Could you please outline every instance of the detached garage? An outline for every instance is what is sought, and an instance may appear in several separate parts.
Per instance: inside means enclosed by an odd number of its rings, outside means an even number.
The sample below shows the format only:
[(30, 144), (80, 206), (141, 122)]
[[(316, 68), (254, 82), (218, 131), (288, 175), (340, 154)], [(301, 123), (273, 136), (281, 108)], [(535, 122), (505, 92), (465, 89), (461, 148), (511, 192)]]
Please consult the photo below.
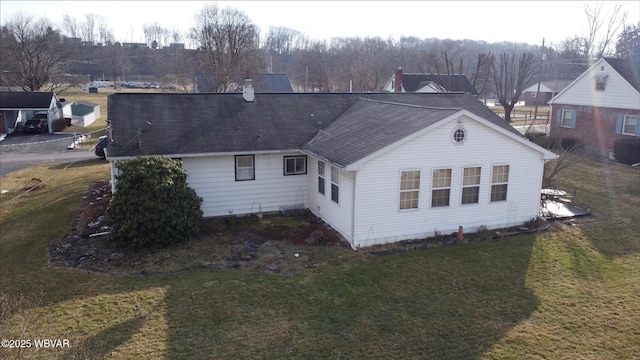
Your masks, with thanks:
[(65, 106), (64, 111), (64, 115), (71, 118), (71, 124), (75, 126), (84, 127), (88, 126), (98, 119), (101, 115), (100, 110), (100, 105), (85, 101), (78, 101)]
[(0, 112), (4, 121), (1, 122), (0, 133), (10, 134), (19, 129), (27, 121), (34, 118), (35, 114), (41, 112), (47, 112), (47, 117), (48, 129), (50, 133), (63, 130), (67, 125), (64, 119), (62, 102), (58, 98), (55, 93), (43, 92), (0, 92)]

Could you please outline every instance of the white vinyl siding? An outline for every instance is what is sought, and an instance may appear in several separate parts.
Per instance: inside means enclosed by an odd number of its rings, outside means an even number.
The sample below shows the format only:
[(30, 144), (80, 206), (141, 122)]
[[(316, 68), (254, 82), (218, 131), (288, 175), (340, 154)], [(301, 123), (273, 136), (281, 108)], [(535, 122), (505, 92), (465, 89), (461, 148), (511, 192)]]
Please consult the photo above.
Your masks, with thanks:
[[(357, 173), (353, 236), (353, 246), (369, 246), (377, 244), (430, 237), (437, 230), (444, 234), (455, 232), (461, 225), (468, 231), (472, 231), (482, 225), (491, 228), (505, 227), (523, 223), (538, 216), (540, 201), (540, 190), (544, 161), (541, 153), (527, 146), (508, 139), (494, 130), (472, 120), (466, 120), (465, 129), (469, 135), (462, 146), (454, 144), (451, 140), (452, 131), (458, 125), (455, 121), (445, 124), (367, 162)], [(421, 182), (427, 191), (419, 191), (418, 204), (430, 204), (411, 211), (398, 211), (398, 186), (388, 186), (398, 183), (399, 172), (408, 169), (421, 169)], [(431, 208), (432, 169), (451, 169), (450, 206)], [(492, 165), (509, 164), (509, 184), (507, 201), (490, 202), (490, 190)], [(477, 205), (462, 205), (463, 168), (480, 167), (480, 189)], [(347, 201), (345, 195), (341, 192), (341, 206)], [(349, 187), (342, 184), (341, 191)]]
[[(640, 92), (614, 70), (605, 60), (601, 59), (596, 62), (591, 68), (578, 78), (552, 100), (552, 104), (558, 104), (577, 105), (618, 109), (627, 109), (640, 110)], [(599, 71), (606, 71), (609, 75), (607, 78), (605, 90), (595, 90), (594, 83), (594, 78)], [(603, 65), (605, 70), (601, 70)]]
[[(334, 172), (339, 178), (333, 178), (339, 182), (339, 203), (332, 201), (330, 194), (324, 195), (317, 191), (311, 191), (309, 201), (309, 209), (313, 214), (329, 224), (348, 241), (352, 240), (353, 218), (354, 185), (356, 181), (356, 173), (342, 170)], [(331, 175), (331, 167), (329, 164), (309, 157), (310, 181), (310, 187), (316, 189), (319, 184), (320, 177), (318, 171), (324, 171), (327, 183), (330, 187)], [(397, 202), (397, 193), (394, 188), (395, 199), (394, 202)], [(397, 204), (394, 209), (397, 213)], [(397, 175), (395, 175), (395, 181), (397, 181)]]
[(182, 158), (182, 165), (188, 174), (187, 180), (190, 187), (194, 188), (199, 196), (204, 200), (202, 206), (204, 217), (227, 216), (232, 215), (256, 213), (260, 210), (264, 212), (279, 211), (281, 206), (308, 205), (309, 199), (309, 180), (308, 175), (293, 176), (284, 176), (282, 169), (283, 163), (282, 154), (255, 154), (254, 159), (255, 181), (236, 181), (234, 170), (235, 157), (233, 155), (212, 157), (194, 158)]

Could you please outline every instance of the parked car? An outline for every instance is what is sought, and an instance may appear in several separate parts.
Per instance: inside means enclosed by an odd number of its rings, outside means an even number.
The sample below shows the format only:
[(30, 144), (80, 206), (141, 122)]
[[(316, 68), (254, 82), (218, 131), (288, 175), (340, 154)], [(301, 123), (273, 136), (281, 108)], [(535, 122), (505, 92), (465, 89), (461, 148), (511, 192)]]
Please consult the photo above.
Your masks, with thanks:
[(24, 125), (22, 127), (22, 131), (25, 133), (43, 133), (48, 132), (48, 128), (47, 119), (31, 119), (26, 121)]
[(95, 155), (106, 159), (106, 155), (104, 150), (107, 146), (109, 142), (109, 140), (107, 136), (101, 136), (98, 142), (95, 147)]

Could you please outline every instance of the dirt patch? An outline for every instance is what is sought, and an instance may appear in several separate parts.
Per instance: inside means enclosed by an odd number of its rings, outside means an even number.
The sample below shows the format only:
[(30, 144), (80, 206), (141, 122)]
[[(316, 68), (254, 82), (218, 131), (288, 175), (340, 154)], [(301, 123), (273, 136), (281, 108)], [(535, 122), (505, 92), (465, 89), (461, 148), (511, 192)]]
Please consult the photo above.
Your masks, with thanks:
[(37, 178), (33, 178), (29, 180), (21, 190), (22, 192), (26, 192), (37, 191), (45, 188), (46, 186), (41, 179)]
[(577, 225), (598, 220), (594, 216), (551, 222), (536, 220), (519, 227), (495, 230), (480, 229), (474, 233), (468, 233), (460, 240), (457, 233), (447, 234), (436, 233), (432, 237), (376, 246), (354, 252), (346, 241), (335, 231), (313, 215), (288, 216), (272, 215), (202, 219), (200, 226), (200, 235), (191, 241), (161, 249), (149, 249), (137, 250), (115, 246), (109, 240), (109, 228), (104, 225), (105, 217), (112, 195), (110, 184), (106, 181), (93, 183), (85, 194), (67, 235), (51, 242), (49, 249), (49, 262), (52, 266), (73, 268), (111, 275), (135, 275), (142, 276), (198, 270), (213, 270), (239, 268), (272, 273), (293, 274), (309, 268), (328, 266), (347, 257), (374, 255), (385, 255), (477, 241), (488, 241), (523, 233), (547, 230), (554, 231), (568, 225)]
[(310, 264), (320, 264), (315, 259), (326, 256), (325, 252), (353, 253), (348, 244), (332, 229), (310, 214), (290, 217), (273, 214), (260, 217), (234, 217), (202, 220), (200, 235), (190, 242), (159, 249), (147, 249), (137, 250), (115, 246), (109, 240), (109, 229), (105, 224), (105, 215), (111, 199), (111, 190), (109, 182), (96, 182), (90, 186), (83, 198), (79, 209), (66, 236), (51, 242), (49, 249), (49, 262), (52, 266), (76, 268), (88, 271), (113, 275), (150, 275), (202, 269), (207, 270), (245, 268), (275, 273), (296, 273), (298, 268), (308, 268)]

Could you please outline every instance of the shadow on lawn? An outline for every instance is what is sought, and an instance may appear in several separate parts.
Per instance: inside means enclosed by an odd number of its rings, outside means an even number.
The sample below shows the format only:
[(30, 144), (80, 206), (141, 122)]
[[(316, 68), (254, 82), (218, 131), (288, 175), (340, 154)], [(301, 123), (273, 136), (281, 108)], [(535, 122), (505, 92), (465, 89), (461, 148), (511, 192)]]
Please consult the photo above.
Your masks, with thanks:
[(119, 357), (120, 355), (116, 349), (120, 346), (125, 343), (141, 329), (146, 320), (145, 317), (138, 317), (124, 321), (106, 329), (87, 339), (81, 345), (73, 344), (69, 352), (67, 352), (63, 358), (80, 359), (88, 360), (95, 359), (102, 359), (110, 357)]
[(449, 359), (479, 358), (516, 325), (529, 317), (539, 303), (525, 283), (534, 236), (518, 236), (513, 238), (381, 257), (367, 257), (312, 275), (285, 276), (264, 274), (228, 273), (201, 281), (188, 289), (181, 287), (170, 290), (165, 298), (169, 333), (167, 359), (239, 358), (312, 358), (316, 359), (355, 358)]

